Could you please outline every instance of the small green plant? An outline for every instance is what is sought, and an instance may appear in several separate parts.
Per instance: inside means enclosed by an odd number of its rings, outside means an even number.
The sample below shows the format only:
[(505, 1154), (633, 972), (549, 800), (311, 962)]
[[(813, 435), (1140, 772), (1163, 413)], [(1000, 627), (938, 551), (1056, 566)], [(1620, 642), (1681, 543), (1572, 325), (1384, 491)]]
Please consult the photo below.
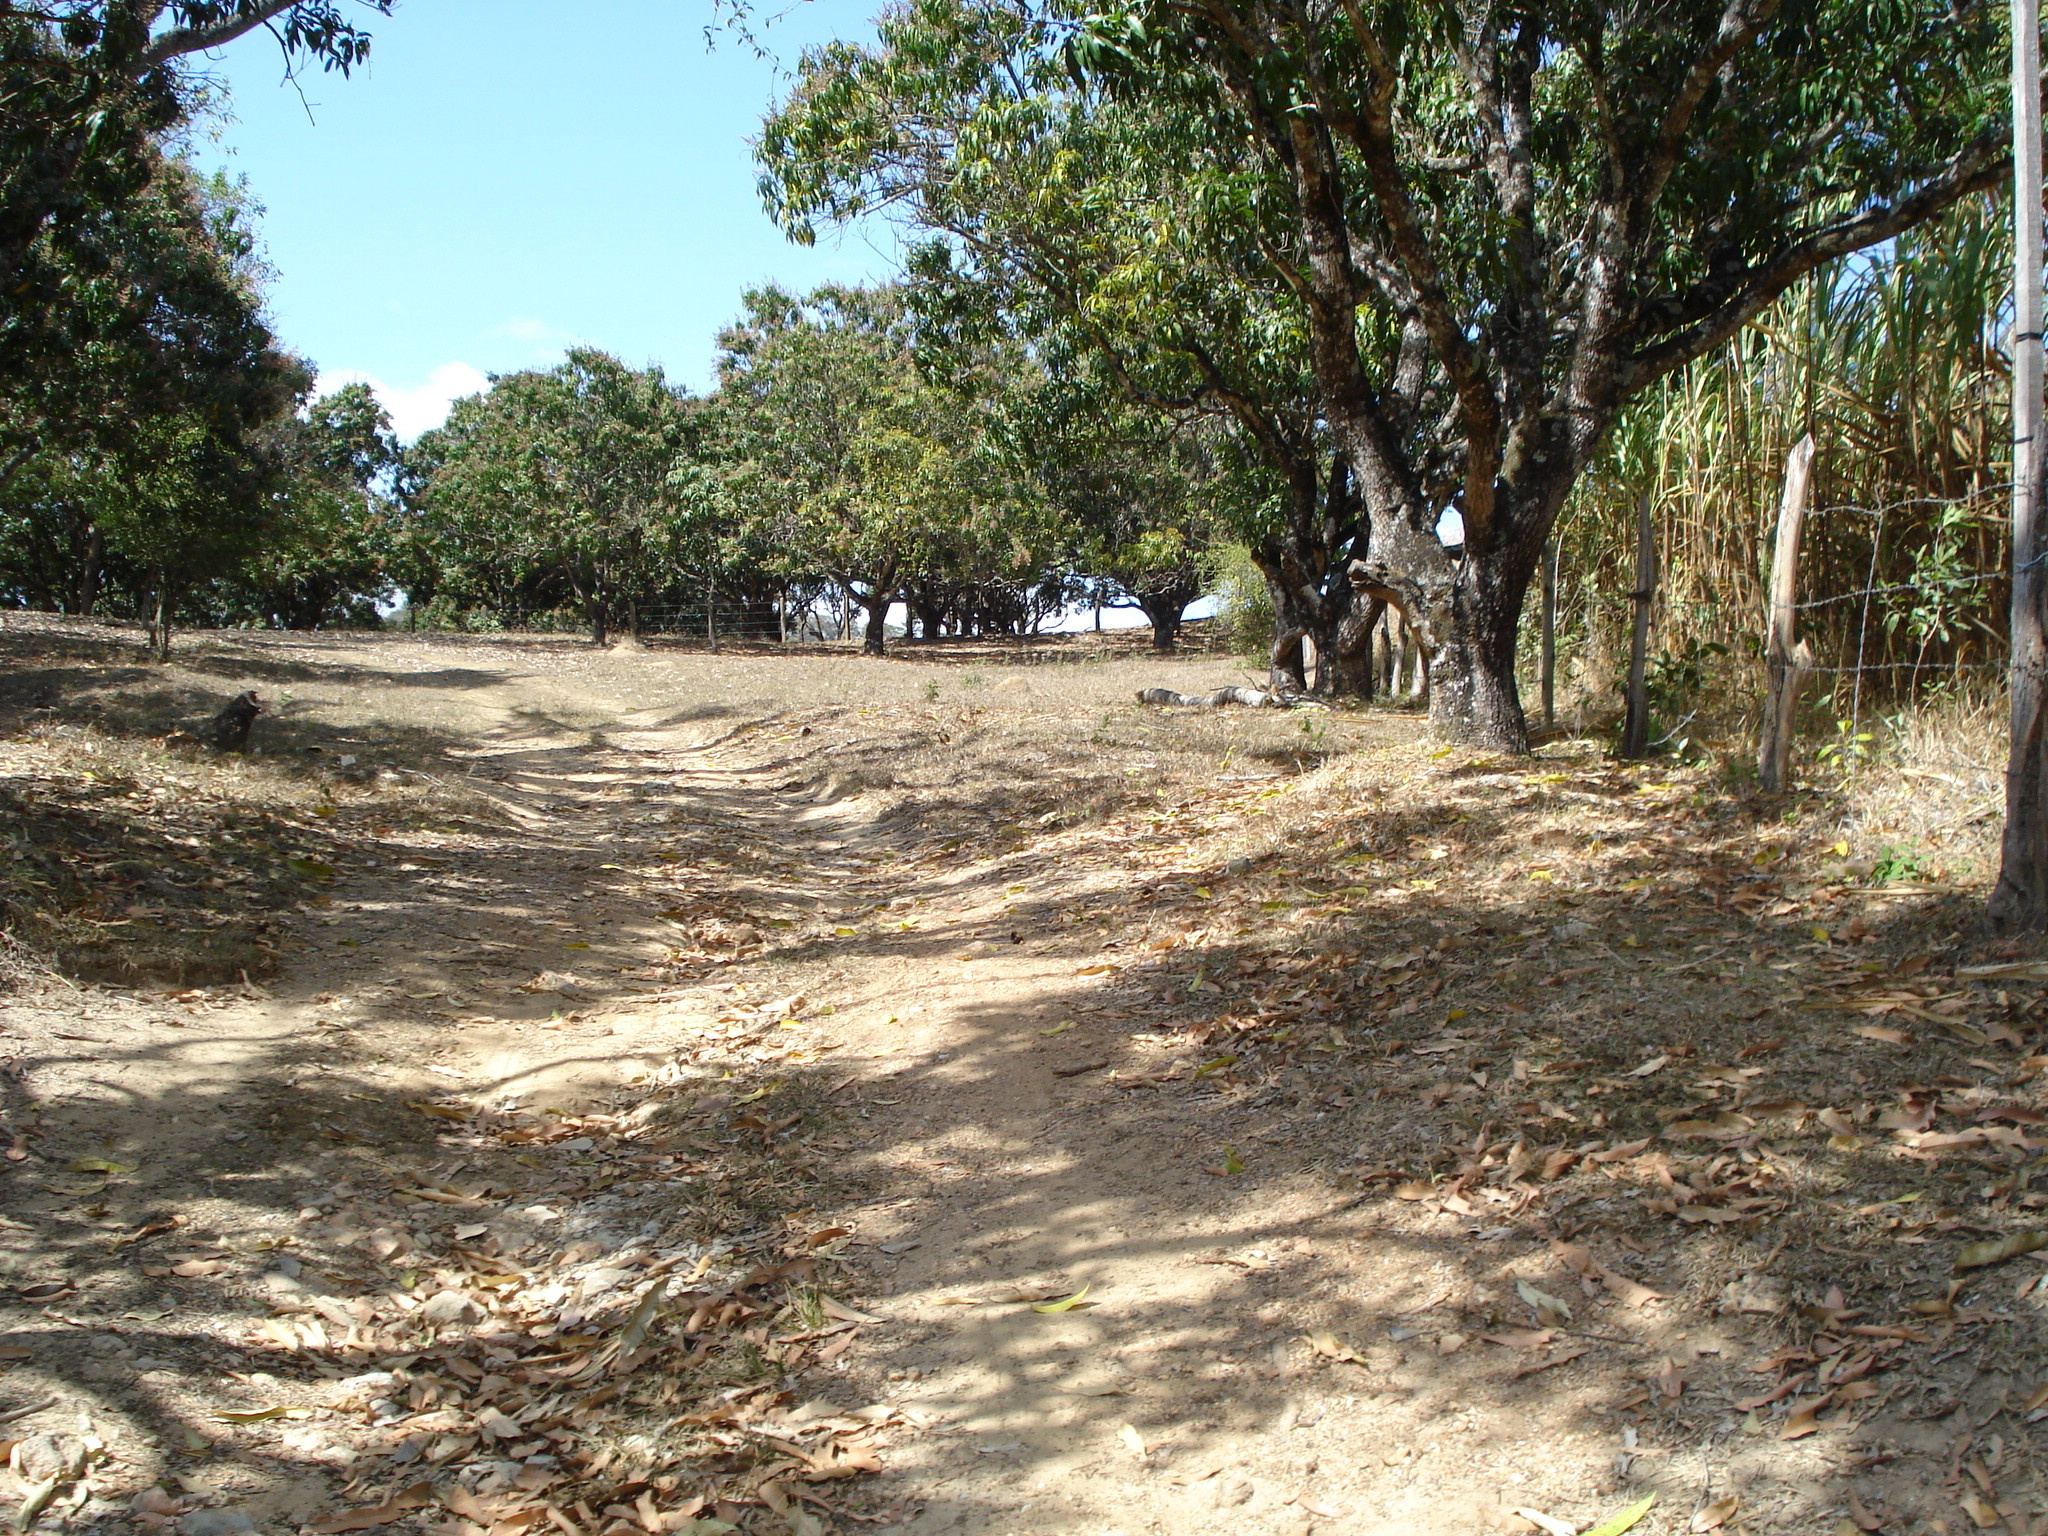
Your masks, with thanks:
[(1653, 716), (1676, 717), (1706, 688), (1714, 662), (1729, 655), (1729, 647), (1724, 644), (1691, 638), (1680, 651), (1661, 651), (1650, 659), (1646, 685)]
[(1821, 764), (1852, 770), (1868, 762), (1874, 754), (1874, 734), (1867, 731), (1858, 731), (1853, 720), (1836, 720), (1834, 738), (1821, 746), (1816, 755)]
[(1320, 752), (1324, 748), (1329, 722), (1318, 712), (1310, 712), (1303, 715), (1298, 721), (1297, 728), (1304, 738), (1306, 746), (1312, 751)]
[(924, 697), (927, 702), (937, 702), (940, 696), (940, 683), (935, 679), (929, 679), (924, 683), (923, 688)]
[(828, 1322), (822, 1293), (814, 1287), (798, 1287), (793, 1289), (790, 1298), (791, 1312), (804, 1329), (814, 1330), (824, 1327)]
[(1931, 873), (1932, 867), (1930, 860), (1908, 845), (1889, 845), (1884, 848), (1873, 866), (1871, 879), (1874, 886), (1924, 879)]

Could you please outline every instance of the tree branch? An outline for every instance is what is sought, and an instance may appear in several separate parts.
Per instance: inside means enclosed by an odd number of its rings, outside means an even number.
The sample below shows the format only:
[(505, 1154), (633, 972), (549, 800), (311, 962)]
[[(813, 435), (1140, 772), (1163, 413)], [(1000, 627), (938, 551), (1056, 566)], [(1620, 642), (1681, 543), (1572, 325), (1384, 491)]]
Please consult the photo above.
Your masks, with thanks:
[(1729, 0), (1712, 43), (1695, 59), (1665, 113), (1637, 183), (1635, 207), (1638, 217), (1658, 200), (1676, 165), (1685, 137), (1698, 108), (1719, 72), (1758, 32), (1779, 7), (1776, 0)]
[(208, 25), (176, 27), (153, 38), (137, 57), (132, 71), (139, 76), (159, 67), (173, 59), (226, 44), (266, 24), (279, 15), (292, 9), (298, 0), (243, 0), (244, 9)]
[(1652, 306), (1649, 322), (1690, 317), (1680, 330), (1654, 345), (1640, 346), (1623, 361), (1620, 385), (1629, 394), (1721, 345), (1806, 273), (1828, 262), (1900, 235), (1969, 195), (1999, 188), (2010, 175), (2010, 151), (2004, 135), (1987, 132), (1952, 159), (1947, 169), (1910, 194), (1812, 232), (1788, 244), (1769, 257), (1728, 274), (1715, 274), (1666, 305)]

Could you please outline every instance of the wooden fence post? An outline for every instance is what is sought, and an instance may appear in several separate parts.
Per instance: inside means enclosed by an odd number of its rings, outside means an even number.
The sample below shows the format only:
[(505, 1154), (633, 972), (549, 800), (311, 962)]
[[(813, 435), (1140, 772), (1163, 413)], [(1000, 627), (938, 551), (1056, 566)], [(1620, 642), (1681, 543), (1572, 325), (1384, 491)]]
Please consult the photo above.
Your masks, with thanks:
[(1796, 642), (1797, 571), (1801, 531), (1809, 492), (1814, 443), (1809, 433), (1793, 449), (1788, 458), (1773, 555), (1765, 649), (1768, 683), (1758, 762), (1760, 786), (1768, 793), (1780, 793), (1785, 789), (1793, 738), (1794, 718), (1799, 692), (1815, 666), (1812, 652), (1804, 642)]
[(1651, 493), (1646, 490), (1639, 495), (1636, 589), (1632, 594), (1635, 607), (1627, 697), (1627, 718), (1620, 755), (1626, 759), (1638, 759), (1648, 754), (1647, 653), (1652, 605), (1658, 580), (1658, 561), (1656, 552)]
[(1544, 730), (1555, 729), (1554, 689), (1557, 582), (1559, 550), (1557, 534), (1554, 528), (1546, 553), (1543, 571), (1540, 664), (1540, 693)]

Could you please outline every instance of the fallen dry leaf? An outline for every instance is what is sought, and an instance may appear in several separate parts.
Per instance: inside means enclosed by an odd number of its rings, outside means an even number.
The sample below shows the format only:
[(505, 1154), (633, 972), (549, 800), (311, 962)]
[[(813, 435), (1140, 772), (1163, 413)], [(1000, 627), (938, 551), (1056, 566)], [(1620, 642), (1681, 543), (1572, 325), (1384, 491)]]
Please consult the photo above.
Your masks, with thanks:
[(1731, 1494), (1701, 1507), (1693, 1516), (1689, 1528), (1692, 1533), (1703, 1533), (1717, 1530), (1733, 1517), (1740, 1505), (1740, 1496)]
[(1319, 1330), (1303, 1336), (1317, 1354), (1340, 1362), (1367, 1365), (1365, 1358), (1331, 1331)]
[(2048, 1230), (2035, 1230), (2011, 1235), (2007, 1237), (1968, 1245), (1959, 1252), (1954, 1262), (1954, 1269), (1958, 1272), (1989, 1266), (2048, 1246)]
[(433, 1501), (432, 1483), (422, 1482), (410, 1486), (383, 1503), (336, 1514), (309, 1522), (308, 1528), (320, 1536), (336, 1536), (340, 1533), (363, 1530), (390, 1523), (413, 1511), (424, 1507)]
[(1906, 1031), (1887, 1026), (1867, 1024), (1854, 1027), (1850, 1033), (1882, 1043), (1903, 1046), (1911, 1043), (1913, 1037)]
[(1572, 1319), (1572, 1309), (1559, 1298), (1537, 1288), (1525, 1280), (1517, 1279), (1516, 1288), (1518, 1295), (1537, 1315), (1541, 1322), (1555, 1326), (1567, 1325)]
[(1556, 1337), (1554, 1330), (1509, 1330), (1481, 1335), (1485, 1341), (1513, 1349), (1526, 1350), (1543, 1347)]
[(1784, 1440), (1798, 1439), (1815, 1432), (1819, 1429), (1818, 1414), (1832, 1399), (1827, 1395), (1801, 1406), (1796, 1406), (1788, 1416), (1777, 1438)]

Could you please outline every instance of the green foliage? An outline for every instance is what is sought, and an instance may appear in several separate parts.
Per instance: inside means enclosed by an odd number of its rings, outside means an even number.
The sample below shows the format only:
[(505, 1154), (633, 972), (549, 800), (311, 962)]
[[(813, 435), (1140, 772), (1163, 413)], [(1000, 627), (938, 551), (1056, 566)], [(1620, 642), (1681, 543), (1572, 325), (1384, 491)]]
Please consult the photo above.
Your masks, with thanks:
[(1926, 879), (1932, 872), (1932, 861), (1909, 845), (1886, 845), (1873, 865), (1871, 880), (1873, 886)]
[[(1523, 598), (1557, 513), (1629, 401), (1721, 344), (1808, 271), (1897, 235), (2003, 178), (2003, 49), (1996, 12), (1925, 0), (1823, 0), (1789, 9), (1758, 0), (1639, 9), (1566, 5), (1305, 7), (1264, 0), (1224, 8), (1129, 0), (1103, 8), (986, 0), (913, 0), (884, 19), (876, 48), (839, 44), (807, 55), (798, 89), (763, 129), (764, 192), (793, 233), (892, 207), (928, 234), (919, 275), (960, 292), (960, 315), (1000, 314), (1041, 348), (1056, 378), (1099, 370), (1138, 404), (1227, 415), (1284, 490), (1263, 504), (1284, 514), (1247, 536), (1276, 592), (1282, 629), (1329, 633), (1346, 560), (1359, 557), (1435, 654), (1432, 708), (1444, 730), (1522, 744), (1512, 665)], [(1453, 505), (1467, 528), (1462, 559), (1448, 557), (1433, 530)], [(1328, 447), (1341, 451), (1344, 473), (1317, 473)]]
[(379, 625), (377, 603), (396, 595), (391, 569), (404, 566), (406, 552), (400, 546), (402, 515), (388, 489), (401, 455), (389, 420), (366, 384), (351, 384), (274, 426), (267, 447), (278, 471), (273, 526), (236, 578), (223, 582), (216, 603), (222, 619), (282, 629), (312, 629), (336, 624), (371, 629)]
[(1870, 761), (1875, 754), (1875, 733), (1857, 728), (1856, 722), (1850, 719), (1839, 719), (1834, 722), (1833, 736), (1816, 750), (1816, 760), (1823, 765), (1852, 771)]
[(692, 435), (688, 401), (668, 386), (659, 370), (634, 371), (603, 352), (579, 348), (554, 370), (500, 375), (486, 393), (458, 402), (444, 427), (423, 435), (408, 463), (409, 498), (433, 552), (437, 593), (453, 594), (460, 604), (520, 614), (573, 601), (598, 644), (630, 616), (633, 598), (672, 575), (679, 526), (671, 476)]
[(1207, 588), (1217, 595), (1218, 605), (1215, 627), (1225, 643), (1234, 653), (1263, 660), (1273, 629), (1273, 609), (1270, 590), (1262, 572), (1242, 545), (1221, 545), (1209, 551), (1205, 564)]
[(915, 0), (881, 19), (877, 47), (837, 43), (805, 55), (799, 86), (765, 125), (759, 147), (764, 198), (796, 238), (811, 239), (816, 221), (845, 222), (882, 207), (898, 210), (925, 237), (912, 256), (922, 314), (951, 338), (1027, 344), (1048, 372), (1047, 415), (1024, 437), (1053, 497), (1084, 530), (1075, 562), (1148, 611), (1165, 639), (1199, 589), (1200, 551), (1219, 539), (1242, 543), (1326, 634), (1349, 597), (1341, 569), (1357, 524), (1324, 500), (1330, 448), (1309, 378), (1306, 329), (1289, 289), (1262, 252), (1283, 236), (1256, 166), (1246, 166), (1209, 125), (1156, 101), (1126, 103), (1078, 86), (1062, 45), (1070, 20), (1054, 11), (949, 0)]
[(305, 366), (279, 350), (262, 318), (248, 207), (238, 188), (167, 162), (139, 195), (79, 217), (96, 232), (91, 259), (51, 236), (38, 242), (31, 265), (54, 276), (67, 297), (0, 325), (0, 351), (11, 349), (12, 369), (0, 369), (0, 585), (16, 602), (87, 613), (109, 600), (131, 612), (177, 618), (180, 603), (235, 572), (280, 523), (287, 472), (276, 436), (310, 381)]
[[(1606, 456), (1582, 481), (1562, 530), (1561, 607), (1578, 647), (1619, 652), (1633, 576), (1635, 499), (1651, 486), (1665, 573), (1658, 613), (1659, 632), (1673, 647), (1714, 640), (1751, 658), (1750, 685), (1761, 673), (1755, 646), (1786, 455), (1809, 429), (1818, 445), (1800, 575), (1800, 631), (1825, 662), (1860, 666), (1864, 700), (1919, 696), (1955, 677), (1957, 666), (2002, 659), (2006, 550), (2003, 521), (2011, 434), (2003, 332), (2009, 317), (2010, 241), (2006, 215), (1986, 199), (1971, 201), (1841, 272), (1819, 276), (1788, 293), (1722, 349), (1669, 377), (1618, 421)], [(1848, 709), (1858, 674), (1842, 673), (1838, 706)]]
[(775, 288), (748, 293), (746, 316), (721, 337), (719, 409), (726, 492), (786, 576), (823, 571), (868, 612), (867, 649), (882, 649), (882, 617), (895, 597), (917, 578), (1005, 583), (1022, 592), (1038, 585), (1056, 538), (1052, 510), (1005, 445), (1001, 418), (1032, 380), (1013, 360), (987, 355), (955, 360), (944, 383), (921, 371), (915, 325), (900, 289), (825, 288), (801, 300)]

